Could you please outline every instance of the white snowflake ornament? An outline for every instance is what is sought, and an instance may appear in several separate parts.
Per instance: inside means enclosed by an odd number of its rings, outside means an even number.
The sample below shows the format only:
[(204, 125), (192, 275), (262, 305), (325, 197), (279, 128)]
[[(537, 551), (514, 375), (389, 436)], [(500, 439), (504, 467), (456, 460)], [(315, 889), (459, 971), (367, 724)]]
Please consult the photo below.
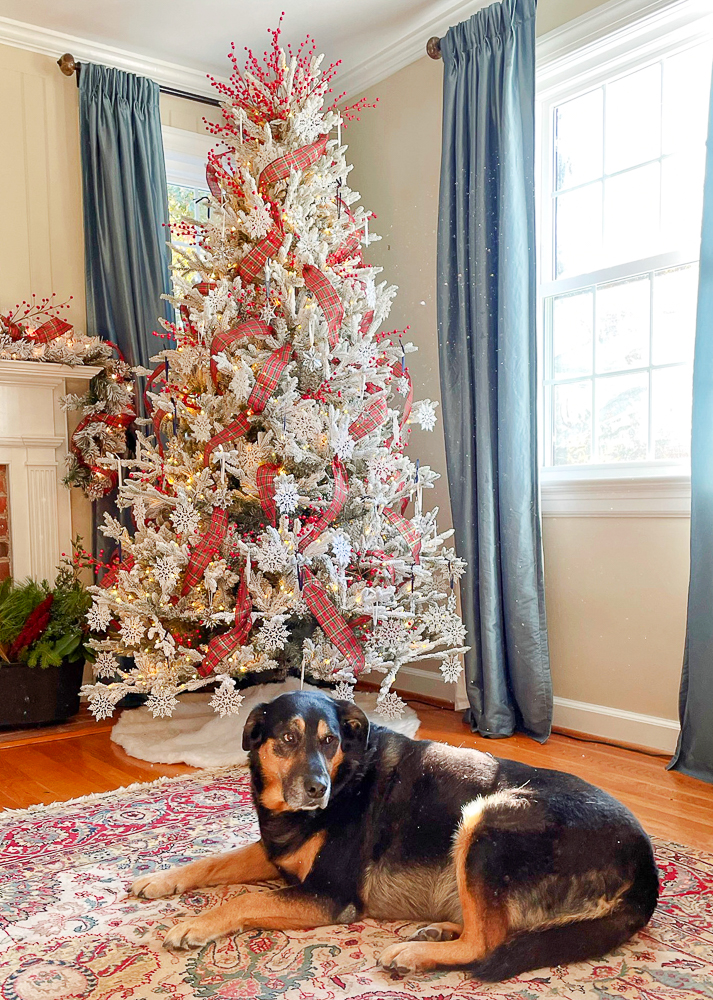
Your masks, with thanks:
[(275, 477), (275, 484), (274, 501), (281, 515), (291, 514), (295, 512), (298, 508), (302, 499), (299, 493), (299, 488), (292, 475), (287, 475), (281, 474)]
[(333, 697), (338, 700), (353, 702), (353, 698), (354, 686), (344, 681), (340, 681), (335, 687), (333, 691)]
[(271, 618), (265, 620), (258, 634), (258, 637), (261, 644), (268, 652), (274, 652), (283, 649), (289, 637), (289, 631), (285, 624), (287, 615), (276, 615)]
[(224, 675), (219, 686), (215, 691), (210, 700), (211, 707), (222, 717), (239, 714), (238, 713), (244, 699), (243, 695), (235, 689), (235, 683), (233, 679)]
[(115, 709), (115, 703), (113, 695), (103, 685), (95, 687), (89, 696), (89, 710), (94, 717), (96, 721), (112, 717)]
[(109, 651), (100, 651), (97, 655), (96, 659), (93, 665), (93, 671), (96, 678), (105, 678), (109, 679), (114, 676), (118, 668), (118, 663), (115, 657)]
[(112, 613), (109, 605), (105, 602), (95, 598), (95, 602), (87, 614), (86, 618), (91, 629), (95, 631), (105, 631), (109, 625), (112, 619)]
[(145, 634), (145, 627), (142, 620), (139, 616), (130, 615), (121, 622), (120, 633), (124, 642), (128, 645), (138, 645)]
[(172, 513), (170, 519), (176, 531), (182, 534), (193, 534), (197, 529), (200, 518), (200, 514), (192, 504), (186, 500), (182, 500), (176, 507)]
[(462, 664), (457, 656), (450, 656), (441, 663), (440, 668), (441, 675), (446, 683), (457, 683), (462, 671)]
[(167, 718), (172, 716), (174, 710), (178, 703), (177, 699), (171, 690), (154, 689), (146, 700), (146, 707), (151, 711), (154, 718), (165, 717)]
[(390, 721), (400, 719), (403, 715), (407, 707), (404, 701), (395, 692), (391, 691), (379, 696), (377, 700), (377, 712), (384, 718)]

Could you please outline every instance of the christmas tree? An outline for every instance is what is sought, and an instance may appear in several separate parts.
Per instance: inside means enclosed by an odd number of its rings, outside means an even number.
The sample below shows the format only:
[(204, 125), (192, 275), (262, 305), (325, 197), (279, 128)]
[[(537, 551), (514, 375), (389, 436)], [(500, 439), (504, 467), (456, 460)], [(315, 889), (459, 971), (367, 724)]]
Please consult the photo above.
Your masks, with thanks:
[(148, 706), (157, 717), (171, 715), (178, 694), (217, 682), (211, 704), (222, 714), (238, 711), (243, 684), (297, 675), (336, 686), (337, 697), (350, 698), (358, 677), (374, 673), (380, 681), (379, 710), (386, 718), (400, 716), (404, 704), (391, 687), (402, 664), (436, 657), (445, 681), (456, 682), (466, 632), (456, 611), (454, 586), (464, 567), (437, 529), (437, 509), (425, 510), (422, 496), (438, 475), (405, 455), (410, 423), (433, 430), (436, 403), (414, 400), (403, 333), (383, 330), (396, 289), (376, 280), (381, 269), (363, 263), (362, 249), (378, 239), (350, 186), (341, 126), (366, 105), (340, 111), (330, 88), (338, 63), (323, 72), (309, 37), (297, 52), (281, 48), (279, 26), (261, 63), (249, 52), (242, 71), (233, 50), (230, 84), (215, 83), (222, 95), (224, 123), (212, 128), (219, 141), (207, 160), (210, 212), (206, 222), (187, 218), (178, 226), (173, 303), (180, 321), (164, 324), (172, 345), (156, 356), (154, 370), (144, 370), (148, 416), (137, 436), (136, 459), (115, 462), (120, 477), (119, 506), (132, 512), (133, 533), (107, 514), (104, 533), (118, 542), (118, 555), (94, 593), (90, 614), (97, 683), (86, 688), (95, 717), (110, 716), (118, 700), (131, 691), (148, 694)]

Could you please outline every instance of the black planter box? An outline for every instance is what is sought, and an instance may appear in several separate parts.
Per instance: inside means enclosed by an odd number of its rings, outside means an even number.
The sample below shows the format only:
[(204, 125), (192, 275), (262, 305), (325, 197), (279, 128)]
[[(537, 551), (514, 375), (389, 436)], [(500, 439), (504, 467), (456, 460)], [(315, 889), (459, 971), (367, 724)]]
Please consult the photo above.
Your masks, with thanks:
[(0, 661), (0, 727), (34, 725), (65, 721), (79, 711), (79, 695), (84, 667), (83, 661), (44, 668), (38, 666), (32, 667), (20, 662), (8, 663)]

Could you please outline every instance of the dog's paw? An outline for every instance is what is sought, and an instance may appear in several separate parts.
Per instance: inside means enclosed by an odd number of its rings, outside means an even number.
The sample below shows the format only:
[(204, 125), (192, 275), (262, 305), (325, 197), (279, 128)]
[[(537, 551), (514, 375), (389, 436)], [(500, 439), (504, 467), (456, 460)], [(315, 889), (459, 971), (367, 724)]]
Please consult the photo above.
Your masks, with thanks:
[(131, 884), (130, 894), (147, 899), (154, 899), (173, 895), (183, 891), (174, 872), (169, 871), (157, 872), (138, 879)]
[(209, 926), (199, 918), (194, 918), (175, 925), (166, 935), (163, 942), (163, 947), (171, 951), (194, 949), (202, 947), (219, 936), (218, 932), (211, 930)]
[(462, 933), (462, 927), (457, 924), (449, 922), (435, 922), (420, 928), (416, 933), (411, 936), (410, 940), (415, 941), (452, 941), (459, 937)]
[(379, 964), (385, 969), (401, 975), (432, 970), (436, 965), (431, 955), (429, 944), (424, 942), (400, 942), (386, 949), (379, 958)]

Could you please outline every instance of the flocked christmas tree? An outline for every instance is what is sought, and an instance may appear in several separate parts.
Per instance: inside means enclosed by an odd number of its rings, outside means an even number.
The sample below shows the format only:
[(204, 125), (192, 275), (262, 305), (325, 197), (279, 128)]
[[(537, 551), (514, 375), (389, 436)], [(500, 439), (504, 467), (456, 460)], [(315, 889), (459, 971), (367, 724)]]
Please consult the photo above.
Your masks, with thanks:
[[(432, 430), (436, 404), (426, 399), (415, 404), (405, 354), (416, 349), (395, 331), (382, 331), (396, 289), (376, 280), (380, 269), (363, 263), (362, 248), (376, 240), (357, 193), (350, 189), (340, 129), (359, 107), (339, 112), (336, 100), (327, 107), (336, 65), (323, 72), (309, 39), (297, 53), (280, 48), (279, 27), (261, 65), (250, 53), (241, 72), (234, 55), (230, 85), (216, 84), (223, 98), (224, 124), (213, 128), (220, 141), (206, 165), (211, 207), (208, 221), (184, 220), (175, 236), (183, 238), (172, 301), (182, 322), (166, 326), (177, 346), (160, 352), (147, 376), (145, 433), (138, 432), (137, 460), (125, 462), (119, 505), (132, 508), (133, 534), (107, 516), (105, 534), (118, 542), (119, 559), (95, 590), (89, 618), (94, 634), (97, 683), (87, 688), (93, 713), (102, 718), (129, 691), (144, 692), (155, 715), (171, 715), (178, 694), (219, 680), (211, 703), (222, 714), (238, 711), (243, 683), (296, 675), (336, 684), (337, 695), (350, 698), (355, 681), (365, 673), (380, 675), (379, 709), (386, 718), (400, 715), (404, 704), (390, 688), (403, 663), (437, 658), (445, 681), (457, 680), (465, 632), (455, 609), (454, 585), (464, 567), (435, 525), (437, 511), (423, 508), (422, 495), (438, 476), (404, 454), (411, 422)], [(188, 233), (195, 237), (194, 248), (184, 249)]]

